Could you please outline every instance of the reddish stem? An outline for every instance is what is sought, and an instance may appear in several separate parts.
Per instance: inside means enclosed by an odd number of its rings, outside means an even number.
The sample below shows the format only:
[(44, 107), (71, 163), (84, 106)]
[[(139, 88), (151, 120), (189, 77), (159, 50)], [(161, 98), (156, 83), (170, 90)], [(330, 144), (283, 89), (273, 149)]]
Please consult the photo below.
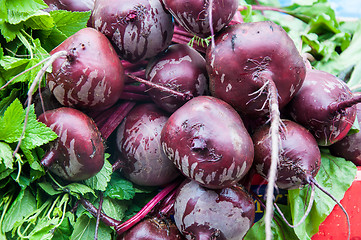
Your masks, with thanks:
[(134, 101), (151, 101), (151, 99), (149, 95), (137, 93), (127, 92), (123, 92), (119, 98), (119, 99), (123, 100)]
[(100, 194), (100, 198), (99, 207), (97, 212), (96, 221), (96, 225), (95, 229), (94, 240), (97, 240), (98, 238), (98, 232), (100, 220), (101, 211), (102, 209), (103, 200), (103, 196), (104, 195)]
[(115, 229), (118, 235), (122, 234), (143, 219), (155, 206), (171, 192), (177, 188), (180, 183), (179, 179), (166, 187), (160, 192), (151, 200), (135, 215), (131, 218), (125, 222), (121, 224), (116, 226)]
[(127, 92), (136, 93), (143, 93), (147, 90), (147, 86), (144, 84), (137, 85), (131, 84), (126, 84), (123, 89), (123, 91)]
[(125, 102), (118, 107), (112, 115), (108, 116), (107, 120), (106, 121), (99, 129), (102, 135), (105, 139), (107, 139), (123, 120), (135, 105), (137, 103), (133, 102)]
[[(91, 203), (86, 199), (82, 198), (81, 197), (80, 201), (84, 208), (95, 217), (97, 217), (98, 211), (98, 209)], [(119, 225), (121, 222), (108, 216), (101, 212), (100, 213), (99, 217), (102, 222), (108, 226), (114, 227)]]
[(41, 163), (43, 166), (48, 168), (53, 164), (57, 157), (56, 156), (56, 151), (54, 150), (49, 150), (44, 156), (41, 161)]
[(128, 74), (128, 76), (135, 80), (148, 86), (148, 87), (157, 89), (163, 92), (164, 92), (180, 97), (184, 100), (189, 100), (194, 97), (193, 96), (192, 94), (182, 93), (161, 85), (157, 84), (132, 75), (130, 74)]

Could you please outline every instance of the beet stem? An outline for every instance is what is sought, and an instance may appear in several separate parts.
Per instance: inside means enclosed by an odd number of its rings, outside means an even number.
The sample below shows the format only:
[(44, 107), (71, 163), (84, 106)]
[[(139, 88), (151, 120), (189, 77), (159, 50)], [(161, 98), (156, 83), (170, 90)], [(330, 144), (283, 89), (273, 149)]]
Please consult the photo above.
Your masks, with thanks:
[(271, 145), (272, 149), (271, 154), (271, 164), (268, 178), (268, 182), (266, 194), (267, 200), (266, 198), (265, 220), (266, 236), (266, 240), (268, 240), (272, 238), (271, 224), (273, 212), (273, 200), (275, 183), (276, 179), (277, 167), (279, 161), (280, 143), (279, 135), (280, 123), (280, 113), (279, 109), (277, 89), (275, 84), (271, 78), (271, 76), (266, 72), (260, 76), (265, 79), (269, 79), (264, 83), (269, 85), (268, 86), (269, 102), (271, 125), (270, 129), (271, 133)]
[(344, 213), (346, 217), (347, 221), (348, 229), (348, 240), (350, 239), (351, 230), (350, 225), (350, 221), (349, 216), (346, 210), (338, 200), (325, 189), (311, 176), (309, 178), (309, 182), (312, 183), (323, 192), (333, 200), (341, 209)]
[(275, 202), (274, 204), (275, 208), (278, 212), (284, 221), (289, 227), (294, 228), (298, 227), (300, 225), (305, 221), (311, 210), (313, 205), (315, 192), (315, 185), (312, 183), (310, 183), (311, 189), (312, 189), (311, 194), (309, 201), (309, 203), (305, 213), (304, 214), (302, 218), (297, 224), (293, 225), (289, 223), (282, 212), (279, 208), (277, 204)]
[[(81, 197), (80, 201), (84, 208), (95, 217), (97, 217), (98, 211), (98, 209), (91, 203), (86, 199), (82, 198)], [(108, 216), (101, 212), (100, 213), (100, 217), (99, 217), (102, 222), (108, 226), (113, 227), (117, 226), (117, 225), (121, 224), (121, 222)]]
[(178, 180), (167, 186), (161, 191), (152, 199), (135, 215), (131, 218), (125, 222), (121, 224), (116, 226), (115, 229), (118, 235), (122, 234), (133, 226), (145, 217), (154, 207), (157, 204), (163, 199), (171, 192), (177, 188), (180, 183), (180, 181)]
[(23, 130), (16, 147), (13, 153), (14, 158), (15, 156), (19, 150), (22, 140), (24, 137), (27, 125), (31, 102), (32, 102), (32, 96), (35, 89), (38, 83), (40, 82), (44, 75), (46, 71), (52, 64), (56, 59), (60, 57), (65, 56), (68, 54), (66, 51), (59, 51), (51, 56), (47, 59), (46, 60), (44, 66), (40, 69), (35, 78), (29, 89), (27, 95), (28, 93), (27, 103), (26, 114), (25, 116)]
[(102, 212), (103, 196), (101, 192), (100, 194), (100, 198), (98, 210), (97, 209), (96, 224), (94, 238), (94, 240), (97, 240), (98, 238), (98, 232), (100, 220), (101, 210)]
[(176, 96), (178, 96), (182, 98), (182, 100), (189, 100), (194, 97), (193, 96), (192, 94), (182, 93), (166, 87), (151, 82), (138, 77), (134, 76), (130, 74), (128, 74), (126, 75), (133, 79), (148, 86), (152, 88), (158, 89), (158, 90), (172, 94)]
[(356, 104), (361, 102), (361, 95), (357, 94), (358, 95), (355, 95), (351, 98), (340, 102), (329, 105), (329, 107), (328, 107), (330, 112), (333, 113), (337, 112), (341, 110), (345, 110), (347, 108), (354, 106)]

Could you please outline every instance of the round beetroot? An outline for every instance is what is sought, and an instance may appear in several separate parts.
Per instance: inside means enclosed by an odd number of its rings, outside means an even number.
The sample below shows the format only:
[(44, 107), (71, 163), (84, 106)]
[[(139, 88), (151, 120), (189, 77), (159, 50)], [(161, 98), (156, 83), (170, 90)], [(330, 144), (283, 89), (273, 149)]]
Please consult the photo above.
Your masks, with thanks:
[(84, 28), (67, 39), (52, 51), (51, 54), (64, 50), (68, 53), (67, 56), (56, 59), (52, 65), (52, 72), (47, 75), (47, 82), (51, 91), (59, 102), (64, 106), (82, 109), (88, 109), (100, 111), (110, 107), (118, 100), (123, 90), (124, 82), (124, 71), (121, 62), (109, 41), (103, 34), (96, 30), (91, 28)]
[(117, 133), (117, 144), (118, 148), (121, 153), (121, 157), (124, 163), (122, 170), (123, 175), (138, 185), (147, 186), (158, 186), (166, 184), (170, 182), (179, 176), (179, 171), (163, 152), (160, 141), (161, 133), (163, 127), (168, 119), (168, 114), (156, 107), (156, 105), (150, 103), (148, 104), (142, 104), (137, 106), (131, 110), (125, 119), (118, 128)]
[(45, 3), (49, 6), (49, 10), (59, 10), (78, 11), (82, 11), (80, 12), (86, 11), (90, 11), (93, 9), (94, 3), (95, 0), (44, 0)]
[[(316, 141), (312, 134), (304, 127), (290, 120), (283, 120), (283, 130), (280, 134), (281, 140), (280, 144), (281, 148), (277, 170), (277, 178), (276, 183), (279, 188), (284, 189), (297, 189), (309, 183), (309, 176), (315, 177), (321, 165), (321, 154)], [(255, 146), (254, 151), (254, 165), (258, 173), (267, 179), (271, 163), (271, 147), (272, 149), (271, 139), (269, 133), (270, 129), (270, 125), (264, 125), (255, 132), (252, 137)]]
[(92, 25), (107, 36), (113, 44), (120, 57), (125, 60), (132, 62), (137, 62), (154, 56), (170, 45), (173, 34), (174, 26), (171, 14), (166, 12), (160, 0), (139, 0), (135, 1), (127, 0), (96, 0), (92, 14)]
[[(206, 63), (202, 55), (192, 48), (185, 44), (175, 44), (170, 46), (167, 50), (153, 58), (149, 65), (147, 67), (147, 79), (152, 82), (169, 88), (179, 92), (185, 93), (194, 97), (202, 95), (208, 90)], [(185, 103), (188, 100), (175, 96), (174, 96), (155, 88), (149, 88), (148, 94), (157, 105), (168, 112), (173, 112)]]
[(179, 231), (175, 225), (171, 220), (167, 219), (161, 219), (154, 217), (152, 218), (147, 218), (143, 220), (129, 230), (124, 234), (117, 239), (120, 240), (166, 240), (164, 239), (171, 240), (179, 240), (184, 239)]
[(57, 109), (47, 111), (39, 116), (38, 119), (49, 127), (58, 135), (57, 139), (49, 144), (49, 148), (41, 163), (51, 171), (64, 179), (71, 181), (78, 181), (87, 179), (93, 176), (100, 171), (104, 163), (104, 145), (100, 133), (92, 119), (78, 110), (71, 108), (62, 107)]
[(167, 156), (171, 159), (184, 175), (198, 182), (203, 186), (216, 189), (230, 186), (238, 182), (247, 173), (251, 166), (253, 161), (253, 143), (238, 113), (228, 104), (221, 100), (208, 96), (199, 96), (189, 101), (172, 114), (163, 128), (161, 135), (161, 141), (163, 149)]
[(209, 74), (209, 86), (212, 95), (225, 101), (231, 105), (238, 111), (253, 118), (263, 116), (267, 114), (269, 110), (268, 104), (265, 104), (269, 97), (269, 92), (265, 86), (272, 80), (276, 86), (279, 104), (280, 109), (284, 107), (292, 98), (300, 88), (304, 80), (306, 68), (302, 58), (291, 39), (281, 26), (269, 21), (257, 22), (237, 24), (227, 27), (216, 36), (215, 41), (215, 47), (208, 46), (206, 56), (207, 66), (207, 70)]
[[(172, 13), (177, 22), (190, 32), (203, 38), (207, 38), (211, 35), (210, 18), (210, 0), (199, 0), (195, 1), (185, 0), (163, 0), (164, 4), (168, 11)], [(222, 28), (226, 26), (232, 19), (237, 10), (239, 2), (238, 0), (224, 0), (220, 1), (213, 1), (212, 12), (212, 25), (215, 33), (219, 32)]]
[(319, 145), (324, 146), (328, 146), (340, 140), (346, 136), (352, 126), (356, 116), (356, 105), (345, 108), (338, 108), (339, 104), (349, 100), (353, 98), (353, 94), (345, 83), (330, 73), (314, 69), (308, 69), (304, 82), (300, 90), (290, 102), (287, 107), (291, 116), (295, 121), (308, 129), (315, 137)]
[[(334, 155), (338, 157), (342, 157), (349, 161), (352, 161), (355, 165), (360, 166), (361, 166), (361, 132), (359, 132), (352, 134), (348, 135), (339, 141), (329, 146), (330, 152)], [(361, 104), (357, 104), (356, 106), (357, 110), (357, 118), (359, 126), (361, 126)]]
[(174, 216), (175, 222), (178, 228), (187, 239), (208, 240), (241, 240), (253, 224), (255, 216), (255, 207), (253, 199), (242, 189), (235, 186), (217, 190), (212, 190), (202, 187), (194, 181), (185, 180), (179, 188), (174, 207), (175, 212)]

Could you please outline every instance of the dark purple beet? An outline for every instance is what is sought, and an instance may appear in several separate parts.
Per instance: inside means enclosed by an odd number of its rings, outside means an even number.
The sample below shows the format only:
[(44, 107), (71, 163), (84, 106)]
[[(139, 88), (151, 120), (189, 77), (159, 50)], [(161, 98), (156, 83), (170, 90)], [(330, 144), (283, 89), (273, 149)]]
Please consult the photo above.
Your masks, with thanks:
[(119, 240), (179, 240), (184, 239), (183, 237), (173, 222), (169, 219), (159, 219), (154, 217), (152, 218), (147, 218), (143, 220), (129, 230), (124, 234), (117, 239)]
[(219, 99), (208, 96), (200, 96), (190, 100), (171, 115), (164, 127), (161, 134), (161, 141), (163, 149), (167, 156), (171, 159), (184, 175), (196, 181), (206, 187), (217, 189), (232, 186), (244, 176), (251, 167), (253, 160), (253, 143), (239, 115), (230, 105)]
[[(357, 132), (357, 133), (352, 134), (345, 137), (339, 141), (329, 146), (330, 151), (332, 155), (339, 157), (345, 158), (346, 160), (351, 161), (357, 166), (361, 166), (361, 132)], [(357, 110), (357, 119), (360, 127), (361, 125), (361, 104), (357, 104), (356, 106)]]
[[(210, 17), (210, 0), (163, 0), (164, 4), (168, 11), (172, 13), (177, 22), (190, 32), (202, 38), (206, 38), (211, 36)], [(232, 19), (237, 10), (239, 2), (238, 0), (226, 0), (218, 1), (214, 0), (212, 8), (212, 22), (214, 33), (218, 32), (229, 23)]]
[(65, 106), (100, 111), (110, 107), (117, 102), (123, 90), (124, 82), (124, 71), (121, 62), (109, 41), (102, 33), (92, 28), (84, 28), (67, 39), (52, 51), (51, 54), (66, 50), (67, 56), (56, 59), (52, 65), (52, 72), (47, 75), (47, 82), (50, 89), (58, 101)]
[[(153, 58), (147, 68), (147, 79), (152, 82), (169, 88), (179, 92), (185, 93), (194, 97), (202, 95), (208, 91), (206, 64), (205, 60), (202, 55), (192, 48), (185, 44), (173, 44), (165, 51)], [(179, 97), (170, 95), (169, 93), (163, 92), (155, 88), (149, 88), (148, 94), (157, 105), (168, 112), (173, 112), (185, 103), (188, 100), (182, 99)]]
[(209, 86), (212, 95), (225, 101), (244, 114), (254, 117), (259, 117), (268, 113), (269, 108), (268, 104), (265, 104), (269, 96), (266, 86), (267, 81), (273, 81), (277, 88), (278, 99), (280, 108), (284, 107), (298, 91), (302, 84), (306, 71), (304, 62), (291, 39), (282, 28), (282, 27), (272, 22), (267, 21), (265, 22), (257, 22), (237, 24), (225, 28), (215, 39), (215, 47), (208, 46), (206, 56), (207, 66), (207, 70), (209, 74)]
[(126, 0), (96, 0), (92, 14), (92, 25), (107, 36), (113, 44), (120, 57), (125, 60), (132, 62), (137, 62), (154, 56), (170, 45), (173, 34), (174, 26), (171, 14), (165, 10), (160, 0), (140, 0), (136, 1)]
[(234, 186), (217, 190), (212, 190), (202, 187), (194, 181), (189, 180), (185, 180), (179, 188), (174, 207), (175, 212), (174, 217), (177, 227), (187, 239), (202, 240), (241, 240), (253, 224), (255, 216), (255, 207), (253, 199), (241, 188)]
[(356, 116), (356, 107), (352, 106), (347, 108), (340, 108), (339, 104), (351, 99), (353, 96), (346, 84), (332, 74), (322, 71), (308, 68), (305, 80), (302, 87), (289, 104), (288, 107), (290, 114), (294, 120), (309, 130), (315, 137), (319, 145), (324, 146), (330, 145), (340, 140), (345, 137), (352, 126)]
[(80, 111), (72, 108), (64, 107), (47, 111), (39, 116), (38, 120), (42, 122), (52, 129), (59, 137), (54, 141), (49, 144), (49, 148), (41, 163), (51, 171), (64, 179), (71, 181), (78, 181), (87, 179), (93, 176), (100, 171), (104, 163), (104, 145), (100, 133), (92, 119)]
[(147, 186), (160, 186), (170, 182), (179, 176), (179, 171), (163, 152), (160, 141), (161, 133), (163, 127), (168, 119), (168, 114), (155, 106), (157, 105), (149, 103), (150, 104), (142, 104), (137, 106), (130, 111), (125, 119), (118, 128), (117, 133), (117, 146), (121, 153), (122, 159), (124, 163), (122, 170), (123, 175), (138, 185)]
[[(281, 140), (280, 144), (281, 148), (279, 159), (279, 163), (277, 167), (277, 178), (276, 183), (279, 188), (284, 189), (297, 189), (309, 183), (309, 176), (315, 177), (321, 165), (321, 155), (316, 140), (308, 130), (295, 122), (288, 120), (283, 120), (283, 125), (282, 132), (280, 134)], [(270, 130), (270, 125), (264, 125), (255, 132), (252, 137), (254, 144), (255, 157), (254, 158), (254, 165), (258, 173), (267, 179), (271, 163), (271, 138), (269, 134)]]
[(51, 11), (54, 10), (58, 10), (77, 11), (81, 12), (86, 11), (90, 11), (93, 9), (94, 3), (95, 0), (44, 0), (44, 2), (49, 6), (49, 10)]

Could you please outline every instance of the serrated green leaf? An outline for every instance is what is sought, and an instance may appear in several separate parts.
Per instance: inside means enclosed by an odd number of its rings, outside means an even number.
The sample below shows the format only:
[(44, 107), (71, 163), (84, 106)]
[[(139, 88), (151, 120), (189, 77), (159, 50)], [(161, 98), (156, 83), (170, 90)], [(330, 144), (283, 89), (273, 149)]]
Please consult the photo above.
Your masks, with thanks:
[[(353, 163), (344, 159), (335, 157), (326, 152), (322, 152), (322, 162), (321, 167), (315, 179), (318, 183), (339, 201), (342, 199), (346, 191), (351, 185), (355, 178), (357, 169)], [(316, 188), (314, 204), (310, 213), (304, 222), (299, 227), (295, 228), (295, 232), (299, 239), (310, 239), (314, 234), (318, 232), (318, 227), (326, 218), (330, 214), (336, 203), (320, 190)], [(298, 223), (304, 214), (305, 199), (310, 195), (306, 187), (302, 189), (290, 190), (289, 195), (290, 209), (292, 214), (293, 222)]]
[(24, 119), (24, 111), (22, 106), (19, 100), (17, 98), (6, 110), (4, 114), (4, 116), (0, 117), (0, 140), (2, 140), (9, 143), (17, 142), (21, 136), (23, 123)]
[(8, 20), (7, 22), (12, 25), (16, 25), (21, 23), (25, 23), (25, 25), (26, 25), (33, 28), (34, 29), (49, 29), (54, 26), (54, 22), (49, 13), (42, 11), (43, 10), (28, 12), (19, 12), (15, 10), (16, 11), (8, 11)]
[(11, 1), (6, 1), (6, 6), (8, 10), (9, 11), (28, 12), (35, 11), (47, 8), (48, 7), (44, 2), (43, 0), (25, 0), (27, 1), (21, 0), (9, 0)]
[(121, 177), (117, 174), (112, 174), (112, 177), (108, 185), (104, 194), (105, 197), (109, 197), (114, 199), (123, 200), (128, 200), (132, 199), (135, 195), (135, 189), (132, 183), (132, 182), (129, 181)]
[[(84, 214), (78, 218), (74, 227), (74, 230), (70, 238), (72, 240), (85, 240), (94, 239), (96, 222), (96, 219), (92, 218), (90, 218), (86, 215)], [(111, 240), (111, 235), (112, 229), (106, 226), (102, 223), (100, 223), (98, 231), (98, 239), (107, 240)]]
[(89, 193), (95, 196), (96, 196), (94, 190), (83, 184), (79, 183), (72, 183), (65, 186), (64, 185), (63, 191), (68, 192), (74, 196), (79, 197), (79, 195), (83, 196), (84, 195), (89, 194)]
[(2, 231), (6, 233), (12, 231), (14, 226), (16, 222), (20, 222), (24, 217), (33, 212), (37, 209), (35, 197), (32, 194), (29, 189), (22, 189), (12, 204), (10, 208), (5, 214), (4, 221), (3, 219), (2, 226)]
[(110, 181), (112, 173), (112, 166), (107, 159), (110, 155), (108, 154), (106, 154), (104, 164), (101, 170), (101, 171), (91, 178), (88, 179), (84, 181), (85, 184), (91, 188), (95, 190), (104, 191), (106, 190), (109, 180)]
[(102, 206), (102, 209), (106, 215), (120, 221), (121, 219), (122, 221), (125, 216), (126, 211), (129, 206), (129, 202), (125, 201), (118, 200), (109, 198), (104, 198)]
[(86, 12), (73, 12), (62, 10), (56, 10), (58, 11), (54, 11), (50, 12), (50, 14), (53, 18), (57, 29), (61, 32), (68, 37), (74, 34), (80, 30), (81, 29), (86, 27), (87, 22), (90, 17), (91, 12), (90, 11)]
[(0, 164), (3, 163), (7, 169), (12, 169), (13, 167), (13, 151), (11, 147), (6, 143), (0, 141)]
[(23, 24), (21, 24), (13, 25), (6, 22), (2, 22), (4, 23), (0, 23), (0, 32), (3, 37), (4, 37), (7, 42), (9, 42), (15, 39), (17, 35), (23, 27)]
[(58, 137), (56, 133), (54, 132), (48, 127), (43, 123), (38, 121), (37, 120), (35, 113), (34, 106), (32, 105), (31, 104), (25, 134), (24, 138), (21, 143), (21, 147), (23, 147), (31, 150), (35, 148), (36, 147), (41, 146), (49, 142), (54, 140)]
[[(2, 180), (6, 178), (7, 178), (9, 182), (10, 178), (7, 177), (15, 170), (15, 168), (13, 169), (7, 168), (4, 164), (0, 164), (0, 180)], [(3, 181), (7, 182), (6, 180)]]

